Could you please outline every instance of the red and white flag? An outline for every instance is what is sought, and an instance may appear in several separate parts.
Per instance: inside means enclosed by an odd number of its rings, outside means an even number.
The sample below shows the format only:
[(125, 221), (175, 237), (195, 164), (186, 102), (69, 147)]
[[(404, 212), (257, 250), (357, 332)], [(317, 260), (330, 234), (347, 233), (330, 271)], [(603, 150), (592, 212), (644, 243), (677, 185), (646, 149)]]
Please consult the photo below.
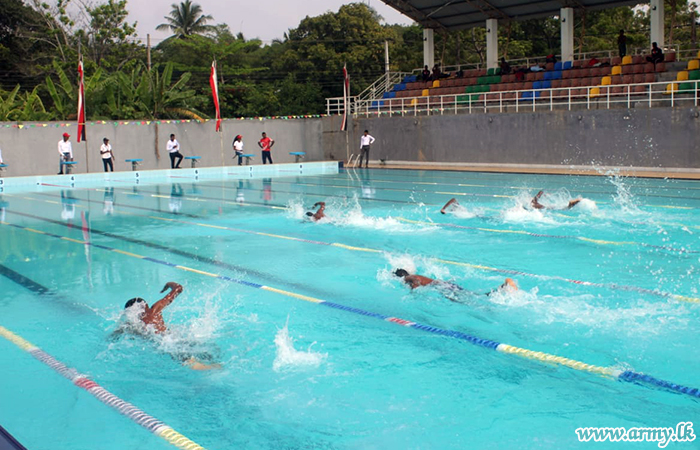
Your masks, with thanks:
[(216, 64), (216, 60), (213, 60), (211, 68), (210, 84), (212, 91), (213, 101), (215, 106), (216, 112), (216, 132), (220, 132), (221, 123), (220, 106), (219, 102), (218, 87), (217, 75)]
[(82, 56), (79, 58), (78, 71), (78, 105), (77, 120), (78, 124), (77, 133), (77, 142), (81, 142), (81, 138), (86, 141), (85, 124), (85, 107), (84, 84), (84, 76)]
[(344, 80), (343, 84), (344, 90), (343, 101), (344, 99), (343, 113), (343, 117), (341, 125), (341, 131), (346, 131), (347, 127), (347, 120), (348, 102), (350, 93), (349, 78), (347, 70), (346, 63), (343, 68), (343, 74)]

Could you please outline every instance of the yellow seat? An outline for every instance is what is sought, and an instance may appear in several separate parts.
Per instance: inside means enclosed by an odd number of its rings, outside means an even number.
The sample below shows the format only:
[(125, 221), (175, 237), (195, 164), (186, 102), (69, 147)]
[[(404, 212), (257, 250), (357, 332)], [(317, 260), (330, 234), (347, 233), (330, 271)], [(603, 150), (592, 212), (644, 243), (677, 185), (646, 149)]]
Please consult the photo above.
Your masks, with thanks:
[(689, 75), (688, 71), (684, 70), (678, 72), (676, 81), (687, 81), (689, 76)]
[(440, 81), (438, 80), (434, 80), (432, 86), (432, 88), (439, 88), (440, 86)]
[(612, 79), (610, 76), (606, 76), (602, 78), (601, 85), (606, 86), (611, 85), (612, 83)]
[(425, 89), (423, 90), (422, 91), (422, 96), (429, 96), (429, 89)]
[(412, 100), (411, 98), (410, 106), (416, 106), (417, 104), (417, 100), (418, 99), (414, 98)]
[(612, 68), (611, 75), (621, 75), (622, 73), (622, 67), (620, 66), (613, 66)]
[(700, 58), (700, 51), (698, 51), (698, 55), (697, 56), (699, 60)]
[(676, 83), (671, 83), (667, 84), (665, 93), (667, 94), (671, 94), (673, 92), (677, 92), (678, 90), (678, 84)]
[(622, 58), (622, 63), (620, 64), (625, 65), (632, 64), (632, 56), (628, 55), (627, 55)]
[(700, 69), (700, 61), (698, 60), (690, 60), (688, 63), (687, 69), (688, 71), (692, 70), (696, 70)]
[(600, 94), (600, 88), (596, 87), (592, 88), (591, 88), (589, 92), (589, 98), (591, 98), (598, 97)]

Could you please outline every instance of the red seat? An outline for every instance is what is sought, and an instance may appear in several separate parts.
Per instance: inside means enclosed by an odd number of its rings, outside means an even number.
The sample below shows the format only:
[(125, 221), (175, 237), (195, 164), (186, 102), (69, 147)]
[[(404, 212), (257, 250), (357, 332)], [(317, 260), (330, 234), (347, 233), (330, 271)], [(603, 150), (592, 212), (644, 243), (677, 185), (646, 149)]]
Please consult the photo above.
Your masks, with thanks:
[(530, 81), (535, 81), (535, 73), (533, 72), (528, 72), (525, 77), (526, 81), (532, 82)]
[(487, 69), (477, 69), (477, 73), (476, 75), (477, 77), (486, 76), (487, 74)]
[(503, 94), (503, 99), (506, 100), (513, 100), (515, 99), (517, 94), (514, 92), (508, 92)]
[(668, 53), (664, 55), (665, 61), (666, 62), (675, 62), (676, 60), (676, 53)]
[(549, 90), (544, 90), (540, 91), (540, 99), (546, 99), (550, 98), (551, 94), (551, 91)]
[(621, 65), (621, 62), (622, 58), (618, 56), (619, 57), (613, 57), (611, 61), (611, 65), (614, 66)]
[(614, 96), (621, 95), (626, 92), (625, 91), (626, 87), (622, 86), (616, 86), (611, 88), (611, 95)]
[(661, 72), (665, 72), (666, 70), (665, 63), (661, 62), (662, 63), (657, 63), (655, 67), (655, 72), (659, 73)]
[(590, 86), (592, 83), (592, 79), (590, 78), (583, 78), (582, 77), (580, 86)]
[(636, 55), (632, 57), (632, 64), (638, 65), (636, 64), (642, 64), (646, 62), (646, 58), (644, 56), (640, 55)]
[(625, 75), (632, 74), (634, 65), (629, 64), (627, 65), (623, 65), (622, 68), (622, 74)]
[(652, 83), (656, 81), (656, 77), (654, 73), (648, 73), (644, 74), (644, 82), (647, 83)]
[(633, 67), (633, 73), (635, 74), (639, 74), (643, 73), (645, 68), (645, 64), (634, 64)]
[(637, 74), (633, 76), (634, 83), (644, 83), (645, 76), (643, 75), (645, 74)]
[(612, 85), (618, 85), (623, 83), (623, 81), (622, 76), (618, 75), (616, 75), (611, 77), (611, 81)]
[(570, 85), (567, 87), (578, 87), (582, 85), (582, 78), (575, 78), (577, 79), (572, 79)]
[(643, 66), (643, 72), (648, 73), (654, 73), (655, 69), (654, 64), (649, 62), (646, 62)]
[(525, 81), (527, 82), (523, 83), (523, 89), (528, 90), (534, 89), (533, 88), (533, 82), (529, 81)]
[(540, 81), (544, 80), (544, 71), (540, 71), (535, 73), (535, 81)]
[(647, 90), (647, 86), (645, 85), (634, 85), (633, 88), (632, 94), (636, 95), (645, 94), (646, 94)]
[(572, 68), (577, 69), (582, 67), (583, 65), (583, 60), (574, 60), (572, 64)]
[(552, 80), (551, 83), (551, 87), (554, 89), (560, 88), (562, 85), (563, 80)]
[(561, 80), (560, 88), (568, 88), (572, 86), (573, 81), (572, 79), (568, 79), (566, 80)]
[(545, 65), (545, 69), (546, 71), (550, 71), (554, 70), (554, 63), (546, 63)]

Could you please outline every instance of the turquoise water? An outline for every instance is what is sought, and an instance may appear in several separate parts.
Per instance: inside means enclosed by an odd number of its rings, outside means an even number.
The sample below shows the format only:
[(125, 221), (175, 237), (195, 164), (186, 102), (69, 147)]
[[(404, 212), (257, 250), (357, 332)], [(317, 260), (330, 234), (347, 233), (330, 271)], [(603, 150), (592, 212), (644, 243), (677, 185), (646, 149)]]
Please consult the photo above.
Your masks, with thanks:
[[(637, 179), (614, 176), (586, 177), (385, 170), (368, 170), (329, 175), (245, 180), (218, 180), (133, 186), (122, 183), (102, 188), (53, 189), (1, 195), (0, 252), (4, 276), (0, 276), (0, 324), (208, 449), (598, 448), (654, 446), (640, 443), (579, 443), (574, 430), (579, 427), (671, 427), (698, 417), (698, 400), (691, 397), (496, 352), (458, 340), (302, 300), (296, 294), (620, 370), (632, 370), (693, 387), (700, 387), (698, 348), (700, 298), (700, 182)], [(117, 413), (4, 339), (0, 339), (0, 423), (30, 449), (162, 449), (174, 447)], [(163, 314), (171, 330), (167, 336), (109, 338), (119, 325), (124, 301), (139, 295), (152, 304), (166, 281), (178, 281), (186, 289)], [(484, 294), (510, 276), (521, 286), (518, 292), (498, 292), (490, 296), (459, 294), (455, 303), (431, 286), (411, 291), (390, 273), (398, 267)], [(223, 370), (196, 373), (169, 356), (193, 346), (222, 362)], [(573, 197), (586, 198), (573, 209), (536, 211), (524, 207), (540, 188), (546, 192), (540, 203), (562, 207)], [(315, 201), (326, 201), (328, 218), (313, 224), (301, 219)], [(453, 196), (463, 208), (442, 216), (438, 210)], [(210, 276), (219, 275), (284, 291), (265, 290)], [(695, 448), (696, 443), (671, 443), (669, 447)]]

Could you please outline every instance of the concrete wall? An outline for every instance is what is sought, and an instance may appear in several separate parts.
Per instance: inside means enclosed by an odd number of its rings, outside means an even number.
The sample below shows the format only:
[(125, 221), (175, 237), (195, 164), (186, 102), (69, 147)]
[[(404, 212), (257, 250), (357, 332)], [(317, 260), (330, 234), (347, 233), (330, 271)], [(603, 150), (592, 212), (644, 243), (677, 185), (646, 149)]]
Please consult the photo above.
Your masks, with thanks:
[[(66, 122), (41, 124), (26, 123), (21, 128), (0, 122), (0, 146), (4, 161), (9, 167), (0, 176), (6, 177), (56, 174), (58, 170), (58, 157), (57, 144), (64, 132), (71, 134), (74, 158), (79, 163), (73, 173), (103, 172), (99, 151), (103, 137), (108, 137), (115, 153), (117, 171), (131, 170), (131, 165), (125, 159), (139, 158), (143, 159), (139, 170), (162, 169), (170, 168), (170, 161), (165, 146), (170, 134), (174, 133), (181, 146), (181, 153), (185, 156), (201, 156), (199, 167), (211, 167), (237, 164), (237, 160), (231, 159), (234, 153), (231, 146), (235, 135), (242, 134), (245, 153), (255, 154), (252, 164), (261, 164), (261, 154), (257, 143), (263, 131), (276, 141), (271, 154), (275, 163), (286, 163), (295, 161), (289, 152), (306, 151), (305, 161), (319, 161), (324, 159), (322, 118), (305, 119), (241, 120), (225, 120), (222, 125), (223, 133), (214, 133), (214, 121), (203, 123), (192, 122), (151, 124), (136, 125), (135, 121), (128, 124), (115, 126), (113, 121), (102, 124), (87, 125), (87, 144), (76, 142), (76, 123), (66, 127), (60, 126)], [(183, 161), (182, 165), (189, 167), (189, 161)]]
[[(142, 158), (141, 170), (170, 168), (170, 162), (164, 146), (170, 133), (175, 133), (184, 154), (201, 156), (200, 168), (235, 164), (231, 143), (236, 134), (242, 134), (246, 153), (255, 153), (254, 164), (262, 163), (257, 143), (265, 130), (276, 142), (272, 152), (275, 163), (294, 162), (291, 151), (306, 151), (305, 161), (344, 160), (350, 154), (358, 154), (360, 136), (365, 128), (377, 139), (369, 155), (372, 160), (510, 164), (596, 165), (617, 166), (700, 168), (700, 108), (655, 108), (650, 109), (632, 109), (565, 111), (533, 113), (472, 114), (408, 117), (387, 117), (349, 120), (349, 134), (340, 131), (340, 116), (307, 119), (237, 120), (224, 121), (222, 135), (213, 132), (214, 122), (195, 123), (132, 125), (95, 124), (87, 127), (89, 145), (75, 143), (75, 123), (68, 127), (47, 126), (21, 129), (0, 124), (0, 144), (5, 162), (10, 166), (1, 176), (48, 175), (58, 172), (57, 144), (64, 130), (71, 133), (75, 158), (79, 163), (75, 173), (86, 173), (86, 151), (89, 151), (89, 172), (103, 171), (99, 151), (103, 136), (109, 137), (117, 159), (116, 170), (131, 170), (125, 159)], [(223, 136), (223, 163), (220, 137)], [(161, 157), (156, 158), (156, 147)]]
[(597, 110), (527, 113), (482, 114), (357, 119), (352, 126), (351, 151), (356, 153), (362, 131), (367, 128), (377, 140), (371, 149), (370, 158), (374, 160), (484, 163), (591, 165), (700, 168), (700, 108), (655, 108), (651, 109)]

